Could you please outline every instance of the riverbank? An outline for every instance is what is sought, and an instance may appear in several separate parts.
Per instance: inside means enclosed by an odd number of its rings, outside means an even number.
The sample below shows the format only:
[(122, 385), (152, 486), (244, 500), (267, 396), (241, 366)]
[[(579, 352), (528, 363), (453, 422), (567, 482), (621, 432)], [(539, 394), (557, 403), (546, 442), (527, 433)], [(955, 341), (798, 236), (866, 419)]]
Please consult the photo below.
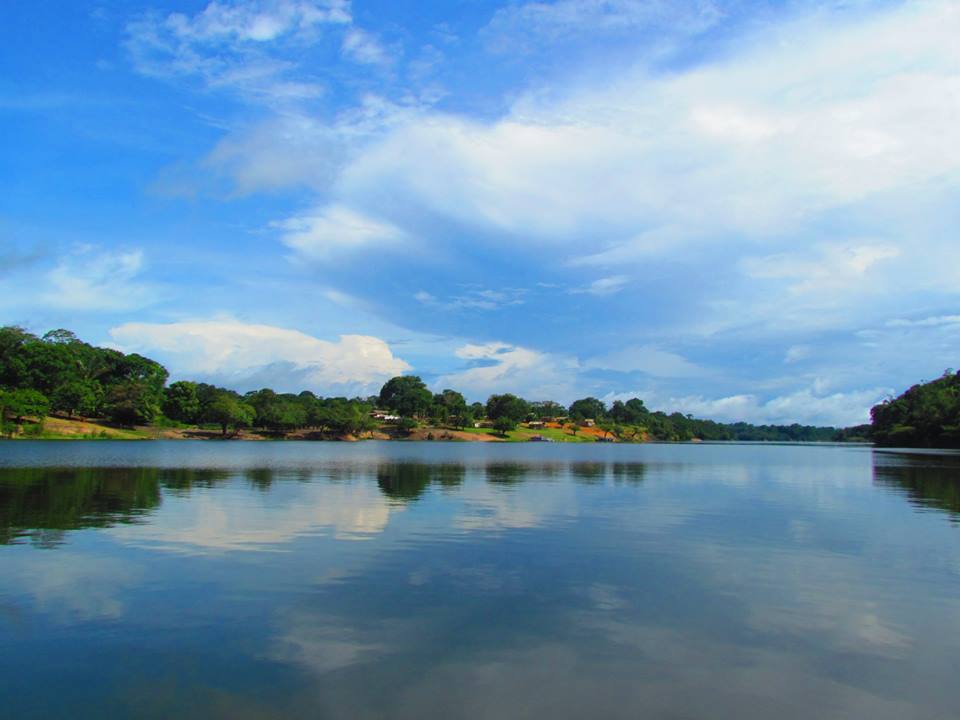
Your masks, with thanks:
[(407, 434), (399, 434), (392, 426), (385, 424), (377, 429), (357, 435), (338, 435), (311, 429), (304, 429), (283, 433), (243, 429), (223, 435), (220, 431), (209, 427), (190, 426), (180, 427), (141, 426), (123, 428), (89, 419), (75, 419), (52, 416), (46, 418), (42, 424), (25, 424), (10, 440), (223, 440), (256, 441), (283, 440), (318, 440), (355, 442), (365, 440), (483, 442), (528, 442), (540, 439), (547, 442), (583, 442), (614, 441), (611, 437), (596, 427), (578, 427), (576, 433), (557, 424), (531, 428), (523, 425), (503, 436), (486, 427), (459, 429), (440, 426), (424, 426), (416, 428)]

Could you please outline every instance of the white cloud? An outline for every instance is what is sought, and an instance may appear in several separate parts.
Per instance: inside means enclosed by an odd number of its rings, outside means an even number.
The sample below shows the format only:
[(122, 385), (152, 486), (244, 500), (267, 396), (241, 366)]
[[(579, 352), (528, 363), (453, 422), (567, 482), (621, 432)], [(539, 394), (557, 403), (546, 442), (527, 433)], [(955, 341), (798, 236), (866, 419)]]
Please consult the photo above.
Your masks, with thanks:
[(622, 372), (642, 372), (655, 377), (673, 378), (696, 377), (706, 375), (707, 371), (679, 355), (651, 345), (622, 348), (601, 356), (591, 358), (584, 363), (584, 367), (611, 370)]
[(455, 355), (462, 360), (483, 363), (462, 371), (444, 375), (433, 384), (437, 387), (450, 387), (458, 389), (471, 399), (484, 399), (492, 393), (510, 392), (531, 399), (555, 399), (566, 401), (572, 399), (574, 382), (578, 364), (575, 358), (557, 356), (500, 342), (492, 342), (484, 344), (467, 344), (456, 350)]
[(869, 409), (891, 393), (890, 388), (875, 388), (823, 394), (816, 383), (810, 387), (803, 388), (791, 393), (766, 399), (753, 394), (740, 394), (711, 399), (700, 396), (685, 396), (669, 397), (654, 393), (624, 393), (608, 396), (607, 400), (641, 397), (649, 407), (692, 414), (697, 417), (726, 422), (744, 421), (759, 424), (784, 424), (795, 423), (823, 426), (847, 426), (869, 422)]
[(414, 299), (424, 305), (443, 310), (455, 311), (462, 310), (471, 310), (490, 311), (523, 304), (526, 290), (518, 288), (508, 288), (499, 290), (479, 288), (467, 288), (463, 293), (446, 299), (441, 299), (425, 291), (421, 290), (414, 294)]
[(385, 380), (411, 369), (407, 363), (393, 355), (387, 343), (378, 338), (358, 335), (342, 335), (337, 342), (322, 340), (298, 331), (224, 318), (220, 319), (169, 323), (128, 323), (111, 329), (110, 334), (117, 345), (126, 351), (142, 352), (167, 362), (174, 375), (190, 378), (209, 378), (233, 387), (259, 382), (266, 386), (273, 381), (275, 389), (294, 391), (312, 389), (324, 393), (334, 388), (346, 391), (365, 391), (378, 389)]
[(342, 617), (321, 615), (316, 613), (300, 611), (287, 614), (286, 621), (288, 626), (285, 632), (273, 641), (270, 657), (273, 661), (299, 665), (313, 674), (324, 674), (376, 659), (391, 651), (391, 647), (384, 639), (384, 632), (379, 632), (376, 639), (369, 638), (370, 633), (361, 631), (347, 624)]
[(585, 231), (641, 251), (625, 238), (669, 232), (674, 238), (728, 238), (730, 232), (771, 241), (821, 213), (897, 189), (914, 187), (960, 169), (960, 159), (942, 149), (960, 141), (951, 99), (960, 89), (955, 69), (960, 53), (952, 39), (960, 24), (959, 12), (952, 2), (915, 3), (854, 25), (816, 16), (780, 29), (778, 33), (743, 39), (741, 51), (722, 62), (657, 78), (635, 70), (599, 88), (571, 90), (564, 98), (529, 96), (518, 101), (507, 116), (489, 125), (437, 114), (416, 118), (371, 147), (345, 170), (340, 191), (357, 201), (388, 192), (426, 210), (476, 225), (543, 240), (580, 239)]
[(629, 277), (622, 275), (606, 277), (594, 281), (585, 287), (572, 290), (571, 292), (575, 294), (589, 294), (601, 296), (614, 294), (621, 291), (630, 281)]
[(254, 0), (246, 2), (214, 1), (192, 16), (176, 12), (165, 16), (150, 14), (128, 24), (126, 46), (138, 72), (157, 77), (198, 77), (210, 88), (227, 88), (237, 91), (241, 96), (276, 101), (314, 95), (320, 90), (312, 83), (291, 83), (283, 78), (299, 64), (277, 52), (277, 48), (286, 44), (306, 41), (322, 25), (343, 26), (352, 22), (348, 0)]
[(933, 316), (917, 320), (899, 319), (890, 320), (885, 324), (889, 327), (936, 327), (960, 325), (960, 315), (945, 315), (943, 316)]
[(304, 535), (328, 534), (338, 540), (368, 540), (382, 532), (389, 522), (391, 514), (402, 510), (403, 506), (391, 506), (373, 483), (311, 483), (296, 486), (286, 502), (275, 502), (266, 507), (255, 507), (242, 501), (239, 496), (220, 491), (194, 493), (187, 497), (168, 496), (164, 500), (164, 511), (154, 516), (149, 524), (116, 526), (106, 531), (113, 537), (127, 544), (186, 553), (219, 553), (239, 551), (272, 551)]
[(317, 209), (311, 214), (305, 214), (274, 223), (273, 227), (283, 230), (283, 242), (303, 257), (314, 260), (325, 259), (337, 251), (396, 242), (407, 236), (399, 227), (386, 222), (377, 220), (340, 205), (335, 205)]
[(849, 291), (853, 283), (859, 283), (874, 265), (882, 261), (897, 258), (901, 253), (899, 247), (886, 243), (843, 243), (839, 244), (822, 244), (815, 247), (814, 253), (785, 253), (757, 258), (746, 258), (741, 265), (749, 276), (762, 279), (786, 279), (794, 282), (789, 289), (796, 293), (821, 293), (827, 290), (838, 290)]
[(810, 357), (813, 353), (812, 347), (808, 345), (796, 345), (789, 347), (784, 357), (784, 362), (789, 364), (801, 361)]
[(40, 302), (49, 307), (82, 311), (118, 311), (142, 308), (156, 301), (159, 294), (158, 288), (138, 279), (144, 268), (143, 251), (115, 252), (101, 252), (91, 246), (81, 246), (62, 258), (46, 275)]
[(391, 55), (374, 35), (359, 28), (354, 27), (345, 34), (342, 46), (343, 53), (348, 57), (358, 63), (373, 65), (386, 65), (392, 61)]
[(499, 8), (481, 34), (492, 48), (501, 52), (513, 52), (533, 49), (538, 44), (548, 44), (578, 36), (595, 36), (604, 34), (655, 28), (672, 35), (694, 33), (707, 28), (719, 18), (720, 14), (712, 2), (685, 2), (657, 0), (557, 0), (553, 2), (536, 1), (509, 5)]
[(78, 620), (117, 620), (125, 615), (127, 608), (126, 597), (141, 585), (144, 572), (142, 566), (110, 558), (87, 553), (79, 554), (64, 549), (56, 552), (35, 553), (28, 557), (24, 555), (12, 555), (5, 559), (6, 568), (0, 583), (7, 586), (3, 590), (8, 596), (14, 592), (32, 597), (36, 610), (50, 615), (58, 621), (71, 624)]
[(349, 0), (251, 0), (236, 2), (219, 2), (215, 0), (207, 5), (204, 10), (191, 17), (178, 13), (171, 13), (164, 22), (165, 27), (175, 36), (201, 42), (216, 42), (224, 39), (248, 42), (269, 42), (286, 33), (302, 31), (323, 23), (349, 23), (351, 19)]

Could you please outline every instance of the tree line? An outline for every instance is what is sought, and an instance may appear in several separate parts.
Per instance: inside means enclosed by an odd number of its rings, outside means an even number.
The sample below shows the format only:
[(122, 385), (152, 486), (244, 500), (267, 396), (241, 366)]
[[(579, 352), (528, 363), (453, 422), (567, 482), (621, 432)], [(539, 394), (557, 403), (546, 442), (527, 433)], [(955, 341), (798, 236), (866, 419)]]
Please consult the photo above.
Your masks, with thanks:
[(566, 406), (551, 400), (530, 401), (510, 393), (490, 395), (486, 403), (469, 403), (461, 393), (450, 388), (434, 394), (418, 376), (408, 375), (388, 379), (377, 395), (366, 397), (320, 397), (311, 392), (279, 393), (267, 388), (242, 394), (230, 389), (200, 382), (180, 381), (167, 384), (169, 373), (160, 363), (142, 356), (90, 345), (66, 329), (53, 330), (39, 337), (19, 327), (0, 327), (0, 418), (8, 435), (27, 418), (42, 418), (48, 415), (102, 419), (121, 426), (152, 425), (206, 425), (218, 428), (223, 436), (245, 427), (279, 435), (306, 429), (323, 436), (359, 435), (383, 426), (383, 419), (375, 417), (377, 409), (389, 414), (388, 425), (399, 433), (409, 432), (419, 424), (465, 429), (483, 421), (504, 435), (522, 423), (560, 422), (575, 435), (585, 424), (599, 428), (605, 438), (624, 440), (755, 440), (816, 441), (850, 439), (849, 431), (809, 426), (756, 426), (745, 423), (725, 424), (675, 412), (650, 411), (640, 398), (617, 400), (608, 405), (596, 397), (581, 398)]
[(948, 369), (939, 379), (913, 386), (895, 398), (889, 398), (871, 409), (871, 435), (874, 442), (882, 446), (960, 448), (960, 374)]

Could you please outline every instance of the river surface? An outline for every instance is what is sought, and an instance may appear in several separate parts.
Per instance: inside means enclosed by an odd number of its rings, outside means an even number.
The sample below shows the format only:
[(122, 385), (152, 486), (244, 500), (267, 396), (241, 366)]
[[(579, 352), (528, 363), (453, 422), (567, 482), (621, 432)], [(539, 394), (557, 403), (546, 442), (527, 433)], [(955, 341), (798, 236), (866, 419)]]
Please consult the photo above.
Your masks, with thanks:
[(0, 444), (0, 716), (7, 718), (435, 718), (824, 719), (956, 719), (960, 710), (960, 455), (881, 451), (858, 446), (715, 444), (687, 445), (217, 442), (8, 442)]

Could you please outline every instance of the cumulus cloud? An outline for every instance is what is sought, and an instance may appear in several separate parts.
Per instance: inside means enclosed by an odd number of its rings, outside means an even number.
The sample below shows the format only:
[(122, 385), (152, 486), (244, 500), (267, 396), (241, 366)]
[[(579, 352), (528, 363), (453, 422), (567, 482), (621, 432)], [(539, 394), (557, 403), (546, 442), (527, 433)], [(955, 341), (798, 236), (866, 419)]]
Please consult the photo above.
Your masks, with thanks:
[(578, 363), (575, 358), (554, 355), (499, 342), (481, 344), (467, 344), (456, 350), (456, 357), (469, 362), (474, 366), (461, 371), (443, 375), (434, 383), (436, 387), (451, 387), (459, 389), (472, 399), (485, 399), (492, 393), (511, 392), (532, 399), (559, 399), (564, 402), (572, 399), (573, 389)]
[[(518, 101), (507, 116), (489, 125), (436, 113), (393, 131), (350, 166), (343, 177), (344, 191), (357, 197), (390, 192), (426, 209), (475, 224), (547, 239), (601, 229), (609, 242), (622, 233), (622, 252), (644, 250), (631, 239), (641, 228), (689, 237), (727, 238), (730, 232), (768, 238), (796, 228), (813, 216), (893, 189), (931, 180), (957, 169), (956, 157), (941, 150), (957, 132), (953, 107), (943, 99), (955, 95), (958, 52), (950, 40), (959, 22), (954, 4), (933, 2), (908, 6), (859, 24), (840, 23), (825, 28), (822, 20), (797, 21), (775, 37), (759, 36), (745, 41), (743, 51), (722, 62), (663, 77), (637, 70), (603, 86), (571, 91), (563, 98), (530, 96)], [(895, 58), (911, 57), (909, 67)]]
[(232, 387), (247, 389), (269, 385), (276, 389), (298, 391), (307, 388), (328, 394), (336, 390), (347, 392), (364, 392), (378, 389), (385, 380), (411, 369), (407, 363), (393, 355), (388, 344), (379, 338), (356, 335), (344, 335), (334, 342), (319, 339), (298, 331), (266, 325), (245, 323), (231, 318), (167, 323), (127, 323), (109, 330), (114, 341), (122, 350), (142, 352), (163, 360), (175, 375), (193, 378), (208, 378)]
[[(517, 96), (499, 117), (480, 117), (367, 95), (357, 107), (327, 118), (301, 111), (229, 134), (208, 158), (208, 167), (231, 178), (244, 193), (303, 184), (318, 192), (316, 208), (273, 224), (285, 244), (303, 257), (323, 262), (336, 252), (373, 250), (414, 237), (456, 259), (481, 257), (491, 273), (509, 264), (527, 282), (563, 280), (568, 288), (570, 266), (595, 268), (600, 280), (576, 288), (599, 298), (615, 293), (638, 309), (683, 305), (671, 339), (690, 334), (747, 341), (783, 334), (783, 348), (819, 345), (824, 334), (874, 326), (892, 317), (911, 318), (939, 306), (947, 316), (960, 283), (960, 251), (949, 210), (956, 206), (960, 158), (945, 149), (960, 145), (955, 99), (960, 95), (959, 11), (955, 2), (926, 0), (914, 3), (858, 3), (859, 12), (836, 12), (842, 4), (794, 3), (772, 23), (742, 23), (665, 71), (641, 51), (616, 67), (580, 67), (575, 81), (564, 78)], [(491, 46), (522, 28), (537, 42), (561, 42), (591, 26), (605, 33), (655, 31), (666, 22), (699, 34), (718, 22), (712, 4), (562, 0), (512, 3), (496, 13), (484, 36)], [(291, 57), (260, 53), (266, 45), (300, 37), (304, 30), (295, 18), (254, 31), (251, 24), (223, 20), (228, 30), (207, 29), (199, 15), (188, 17), (190, 32), (165, 25), (159, 37), (177, 51), (163, 56), (185, 64), (179, 72), (233, 84), (312, 80), (289, 72)], [(488, 393), (494, 380), (569, 391), (569, 358), (508, 344), (454, 375)], [(421, 283), (408, 290), (425, 307), (497, 306), (498, 300)], [(643, 362), (658, 372), (684, 366), (649, 351), (665, 352), (639, 322), (630, 343), (649, 352)], [(227, 66), (207, 52), (213, 37), (228, 45)], [(337, 44), (357, 28), (331, 20), (324, 25), (340, 25)], [(354, 33), (357, 51), (373, 36)], [(241, 51), (252, 62), (232, 63)], [(628, 357), (607, 361), (626, 368)], [(749, 396), (759, 409), (770, 401)]]

